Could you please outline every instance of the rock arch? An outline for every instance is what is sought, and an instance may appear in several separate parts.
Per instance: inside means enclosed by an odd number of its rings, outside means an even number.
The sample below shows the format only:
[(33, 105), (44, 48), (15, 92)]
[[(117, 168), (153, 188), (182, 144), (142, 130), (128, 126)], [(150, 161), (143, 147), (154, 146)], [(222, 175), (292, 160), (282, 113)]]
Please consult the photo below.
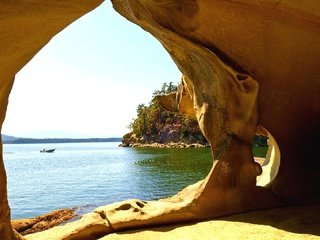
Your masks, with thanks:
[[(188, 104), (194, 106), (193, 110), (205, 135), (209, 141), (215, 158), (219, 160), (205, 179), (185, 189), (174, 197), (154, 202), (142, 202), (138, 200), (132, 200), (99, 208), (93, 214), (83, 218), (96, 219), (96, 228), (90, 226), (83, 227), (80, 231), (79, 237), (100, 235), (125, 228), (202, 219), (256, 209), (267, 208), (284, 205), (320, 201), (320, 189), (319, 176), (320, 164), (317, 160), (320, 114), (319, 100), (320, 26), (320, 6), (317, 0), (307, 0), (302, 3), (295, 1), (275, 1), (222, 0), (157, 1), (113, 0), (114, 7), (122, 15), (151, 33), (162, 43), (186, 78), (185, 83), (192, 100)], [(0, 36), (2, 53), (0, 57), (1, 74), (0, 79), (0, 123), (4, 120), (9, 95), (15, 74), (60, 30), (100, 4), (101, 0), (80, 0), (69, 2), (61, 1), (25, 0), (18, 3), (10, 1), (1, 1)], [(281, 150), (281, 164), (277, 176), (268, 187), (256, 187), (256, 177), (261, 174), (261, 168), (253, 160), (251, 149), (251, 142), (258, 125), (265, 126), (275, 137)], [(0, 235), (7, 239), (22, 239), (20, 235), (15, 234), (10, 225), (10, 213), (7, 199), (5, 170), (1, 156), (0, 167)]]

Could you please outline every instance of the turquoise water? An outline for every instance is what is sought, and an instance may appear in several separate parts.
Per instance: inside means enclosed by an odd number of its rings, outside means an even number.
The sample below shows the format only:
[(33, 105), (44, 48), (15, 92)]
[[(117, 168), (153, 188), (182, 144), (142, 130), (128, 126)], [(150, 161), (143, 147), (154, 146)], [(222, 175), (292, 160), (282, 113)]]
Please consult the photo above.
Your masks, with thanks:
[[(62, 144), (7, 144), (3, 145), (4, 157), (8, 180), (8, 194), (11, 209), (12, 219), (33, 217), (56, 209), (78, 207), (80, 213), (91, 211), (98, 206), (131, 198), (138, 198), (144, 200), (158, 199), (172, 195), (189, 185), (205, 177), (211, 168), (211, 156), (209, 148), (203, 149), (144, 149), (122, 148), (118, 147), (118, 143), (64, 143)], [(56, 148), (55, 153), (40, 153), (39, 150), (45, 148)]]

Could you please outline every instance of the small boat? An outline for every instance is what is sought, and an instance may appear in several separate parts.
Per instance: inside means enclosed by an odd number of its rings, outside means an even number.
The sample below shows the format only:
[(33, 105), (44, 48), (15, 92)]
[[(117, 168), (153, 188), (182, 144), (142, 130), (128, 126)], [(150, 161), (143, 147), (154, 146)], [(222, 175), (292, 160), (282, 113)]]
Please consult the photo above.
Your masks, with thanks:
[(42, 153), (51, 153), (55, 151), (55, 149), (45, 149), (45, 148), (39, 151)]

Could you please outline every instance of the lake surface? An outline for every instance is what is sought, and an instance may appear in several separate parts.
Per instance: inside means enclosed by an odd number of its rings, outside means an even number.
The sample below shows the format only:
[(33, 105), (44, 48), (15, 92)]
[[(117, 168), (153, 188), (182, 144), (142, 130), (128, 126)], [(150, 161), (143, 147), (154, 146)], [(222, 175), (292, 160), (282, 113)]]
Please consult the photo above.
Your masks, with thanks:
[[(138, 198), (144, 200), (151, 200), (171, 196), (190, 184), (194, 183), (206, 176), (210, 170), (212, 164), (210, 148), (193, 149), (145, 149), (123, 148), (118, 147), (118, 143), (65, 143), (61, 144), (3, 144), (4, 158), (8, 181), (8, 194), (11, 209), (12, 219), (33, 217), (61, 208), (67, 208), (78, 207), (80, 213), (88, 212), (99, 206), (131, 198)], [(42, 148), (56, 148), (55, 153), (39, 153)]]

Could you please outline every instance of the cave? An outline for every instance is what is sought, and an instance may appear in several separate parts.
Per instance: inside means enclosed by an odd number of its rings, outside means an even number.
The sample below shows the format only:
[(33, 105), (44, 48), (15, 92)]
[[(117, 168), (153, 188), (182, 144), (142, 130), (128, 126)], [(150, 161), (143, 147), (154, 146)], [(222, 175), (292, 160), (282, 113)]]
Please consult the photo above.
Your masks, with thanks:
[[(320, 7), (316, 0), (309, 0), (302, 3), (295, 1), (249, 1), (245, 0), (219, 1), (190, 0), (186, 1), (156, 1), (112, 0), (115, 10), (129, 20), (137, 24), (157, 38), (168, 52), (184, 76), (189, 101), (192, 105), (190, 112), (198, 119), (201, 130), (209, 141), (214, 158), (218, 161), (204, 180), (190, 186), (171, 198), (152, 202), (143, 202), (134, 199), (99, 208), (92, 214), (84, 218), (95, 219), (97, 224), (95, 228), (83, 228), (72, 240), (104, 235), (110, 232), (131, 228), (196, 221), (254, 210), (301, 204), (320, 203), (319, 163), (317, 155), (320, 117), (319, 96), (320, 83), (319, 79), (320, 45), (319, 17)], [(4, 120), (9, 96), (13, 83), (15, 74), (56, 34), (75, 20), (101, 4), (100, 0), (82, 0), (70, 2), (61, 1), (25, 0), (18, 3), (7, 1), (0, 3), (2, 14), (0, 21), (2, 34), (0, 39), (2, 51), (0, 62), (3, 69), (0, 78), (0, 98), (1, 124)], [(281, 151), (281, 162), (269, 182), (257, 187), (257, 177), (263, 172), (260, 166), (254, 162), (251, 147), (254, 134), (264, 129), (275, 141), (277, 156)], [(1, 156), (0, 173), (0, 235), (7, 239), (24, 239), (11, 228), (6, 186), (6, 175)]]

